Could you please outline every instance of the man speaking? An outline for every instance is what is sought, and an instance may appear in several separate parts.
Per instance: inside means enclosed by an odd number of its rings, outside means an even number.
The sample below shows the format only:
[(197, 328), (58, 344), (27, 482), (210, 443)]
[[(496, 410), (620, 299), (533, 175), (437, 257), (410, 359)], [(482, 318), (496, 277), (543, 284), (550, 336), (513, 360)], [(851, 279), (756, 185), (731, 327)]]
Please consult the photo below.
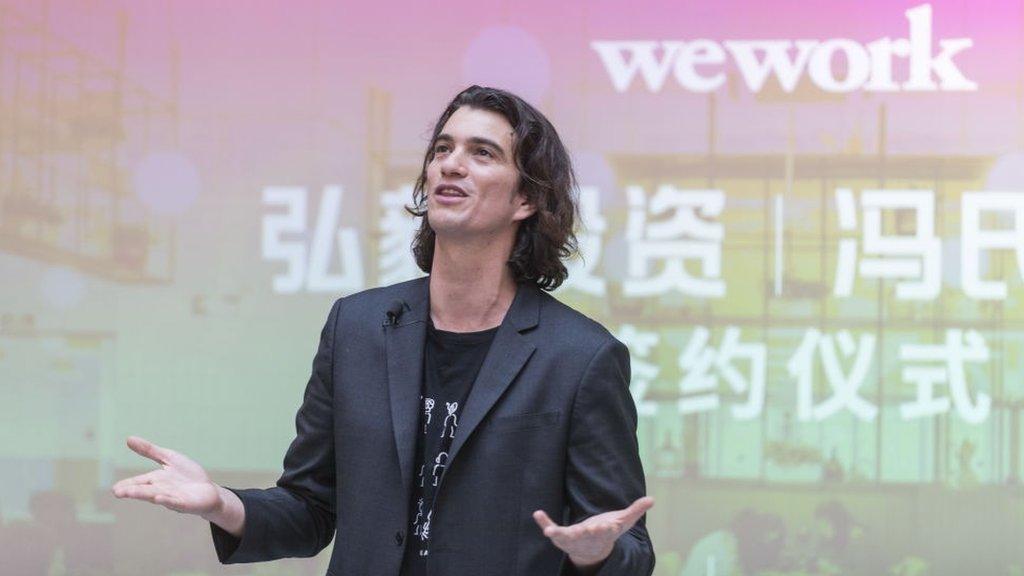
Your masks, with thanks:
[(160, 469), (116, 483), (115, 496), (144, 500), (209, 520), (218, 557), (225, 564), (317, 555), (335, 537), (329, 576), (449, 576), (579, 574), (650, 575), (655, 558), (643, 517), (654, 501), (647, 496), (636, 438), (636, 410), (629, 392), (629, 351), (603, 327), (547, 295), (568, 276), (562, 260), (575, 252), (576, 185), (568, 154), (550, 121), (521, 98), (501, 90), (473, 86), (457, 95), (437, 121), (409, 209), (423, 219), (412, 248), (417, 262), (428, 277), (343, 297), (334, 303), (323, 330), (280, 480), (271, 489), (228, 489), (214, 484), (199, 465), (182, 454), (131, 436), (128, 447), (160, 464)]

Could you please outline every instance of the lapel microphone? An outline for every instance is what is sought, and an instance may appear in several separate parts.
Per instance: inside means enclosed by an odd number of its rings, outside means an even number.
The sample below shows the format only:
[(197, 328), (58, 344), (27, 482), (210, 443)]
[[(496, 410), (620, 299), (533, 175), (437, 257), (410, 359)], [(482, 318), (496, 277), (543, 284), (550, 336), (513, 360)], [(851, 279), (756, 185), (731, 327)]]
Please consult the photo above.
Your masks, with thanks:
[(386, 312), (386, 317), (383, 323), (383, 326), (395, 326), (397, 323), (402, 313), (405, 303), (403, 300), (395, 299), (390, 304)]

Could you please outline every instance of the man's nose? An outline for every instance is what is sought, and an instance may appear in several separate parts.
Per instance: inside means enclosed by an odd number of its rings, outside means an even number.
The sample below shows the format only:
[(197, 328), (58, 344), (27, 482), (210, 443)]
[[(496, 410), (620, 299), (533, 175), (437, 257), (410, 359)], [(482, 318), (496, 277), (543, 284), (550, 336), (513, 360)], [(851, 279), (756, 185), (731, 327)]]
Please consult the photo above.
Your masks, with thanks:
[(459, 149), (453, 150), (442, 159), (440, 166), (443, 175), (465, 176), (465, 165), (463, 152)]

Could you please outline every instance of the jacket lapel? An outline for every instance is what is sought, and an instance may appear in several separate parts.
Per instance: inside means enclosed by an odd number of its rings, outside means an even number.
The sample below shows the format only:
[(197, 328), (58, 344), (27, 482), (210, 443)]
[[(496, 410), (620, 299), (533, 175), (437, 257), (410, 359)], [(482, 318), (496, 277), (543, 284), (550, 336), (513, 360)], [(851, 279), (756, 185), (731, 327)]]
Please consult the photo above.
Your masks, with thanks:
[(404, 297), (404, 308), (395, 325), (384, 326), (391, 415), (398, 458), (405, 494), (411, 489), (419, 417), (424, 348), (427, 320), (429, 312), (429, 283), (426, 277), (409, 284), (410, 290)]
[(528, 284), (519, 285), (514, 300), (494, 338), (460, 415), (460, 422), (450, 448), (446, 466), (439, 483), (443, 483), (444, 478), (462, 447), (511, 383), (534, 352), (535, 347), (523, 333), (537, 325), (540, 305), (538, 288)]

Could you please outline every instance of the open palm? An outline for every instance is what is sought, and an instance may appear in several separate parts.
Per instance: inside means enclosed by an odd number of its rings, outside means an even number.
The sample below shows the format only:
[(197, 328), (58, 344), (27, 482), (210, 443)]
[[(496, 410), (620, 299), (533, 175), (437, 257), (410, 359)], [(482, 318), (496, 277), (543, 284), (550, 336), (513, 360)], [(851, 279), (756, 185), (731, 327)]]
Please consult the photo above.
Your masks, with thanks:
[(127, 439), (127, 446), (135, 452), (154, 461), (160, 465), (160, 469), (119, 481), (111, 488), (117, 498), (127, 498), (147, 501), (183, 513), (205, 516), (217, 510), (221, 502), (219, 487), (211, 481), (204, 469), (197, 463), (188, 457), (173, 450), (161, 447), (141, 438), (133, 436)]
[(601, 562), (610, 554), (618, 537), (631, 528), (654, 504), (653, 498), (646, 496), (636, 500), (627, 508), (598, 514), (573, 525), (562, 527), (557, 524), (542, 510), (535, 511), (533, 517), (545, 536), (549, 538), (555, 546), (564, 551), (576, 565), (593, 565)]

